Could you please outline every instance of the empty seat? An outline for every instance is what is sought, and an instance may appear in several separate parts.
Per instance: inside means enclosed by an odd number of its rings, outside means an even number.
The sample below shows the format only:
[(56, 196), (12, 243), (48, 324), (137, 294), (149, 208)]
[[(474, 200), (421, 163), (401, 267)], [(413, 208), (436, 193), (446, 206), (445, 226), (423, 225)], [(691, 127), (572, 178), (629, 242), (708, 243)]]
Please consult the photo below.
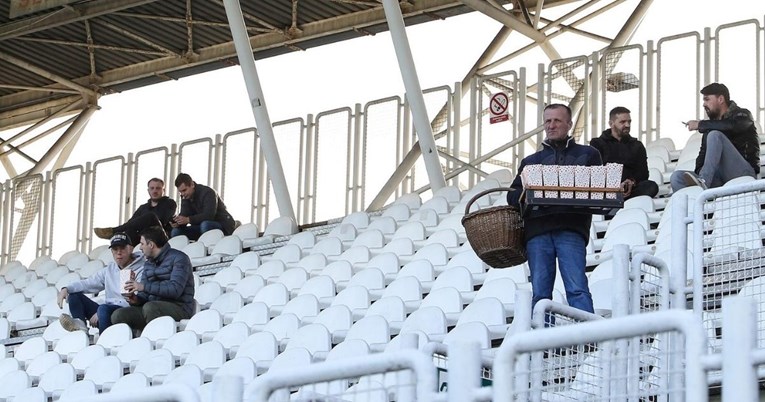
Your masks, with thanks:
[(141, 337), (149, 340), (155, 347), (176, 333), (177, 329), (177, 324), (173, 318), (169, 316), (162, 316), (150, 321), (144, 328), (141, 333)]
[(183, 364), (196, 366), (202, 371), (205, 381), (210, 381), (217, 370), (226, 360), (226, 353), (222, 344), (217, 341), (213, 340), (208, 342), (203, 343), (192, 349)]
[(86, 370), (83, 379), (92, 381), (98, 389), (109, 389), (113, 383), (117, 381), (123, 374), (123, 369), (122, 364), (116, 356), (106, 356), (93, 362)]
[(115, 324), (107, 328), (99, 337), (96, 344), (103, 346), (110, 354), (116, 354), (119, 347), (125, 344), (132, 339), (133, 332), (128, 325), (124, 323), (118, 323), (120, 324)]
[(40, 377), (38, 388), (43, 391), (45, 394), (54, 398), (59, 396), (66, 389), (76, 381), (76, 373), (74, 368), (71, 364), (65, 363), (60, 363), (51, 367), (45, 372)]
[(190, 351), (196, 347), (199, 343), (199, 338), (197, 334), (191, 331), (181, 331), (176, 333), (163, 342), (161, 348), (170, 352), (176, 362), (182, 361), (186, 358)]
[(262, 373), (267, 369), (271, 362), (278, 354), (278, 343), (274, 335), (269, 332), (259, 332), (249, 336), (239, 347), (236, 352), (236, 358), (248, 358), (255, 362), (258, 373)]
[(132, 373), (139, 373), (144, 375), (153, 382), (156, 379), (164, 379), (164, 377), (172, 371), (175, 366), (175, 361), (170, 351), (165, 349), (159, 349), (148, 353), (141, 358), (137, 363)]

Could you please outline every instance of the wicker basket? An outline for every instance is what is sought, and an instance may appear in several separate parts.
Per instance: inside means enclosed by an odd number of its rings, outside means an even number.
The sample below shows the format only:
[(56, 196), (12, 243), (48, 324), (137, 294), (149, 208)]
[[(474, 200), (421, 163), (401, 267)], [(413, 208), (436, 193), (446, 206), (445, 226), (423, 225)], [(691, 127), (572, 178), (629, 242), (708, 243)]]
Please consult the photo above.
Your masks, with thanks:
[(526, 252), (524, 242), (523, 220), (519, 212), (516, 208), (508, 206), (500, 206), (487, 208), (470, 213), (470, 206), (481, 197), (492, 192), (507, 191), (515, 191), (511, 188), (494, 188), (476, 194), (466, 205), (465, 215), (462, 219), (462, 223), (465, 228), (466, 235), (473, 249), (480, 259), (493, 268), (502, 268), (516, 266), (526, 261)]

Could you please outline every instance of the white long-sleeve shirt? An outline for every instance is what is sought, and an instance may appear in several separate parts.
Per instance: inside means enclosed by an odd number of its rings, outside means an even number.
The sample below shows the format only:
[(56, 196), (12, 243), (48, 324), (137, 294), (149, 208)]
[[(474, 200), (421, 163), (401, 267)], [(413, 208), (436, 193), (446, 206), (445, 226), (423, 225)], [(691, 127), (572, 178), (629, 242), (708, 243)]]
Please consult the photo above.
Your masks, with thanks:
[[(105, 303), (124, 307), (128, 306), (120, 288), (120, 269), (116, 262), (112, 261), (106, 266), (89, 277), (79, 281), (74, 282), (66, 286), (68, 293), (74, 293), (78, 292), (93, 293), (99, 292), (105, 290)], [(145, 258), (142, 253), (132, 253), (133, 260), (125, 269), (129, 269), (135, 272), (136, 277), (136, 281), (141, 281)]]

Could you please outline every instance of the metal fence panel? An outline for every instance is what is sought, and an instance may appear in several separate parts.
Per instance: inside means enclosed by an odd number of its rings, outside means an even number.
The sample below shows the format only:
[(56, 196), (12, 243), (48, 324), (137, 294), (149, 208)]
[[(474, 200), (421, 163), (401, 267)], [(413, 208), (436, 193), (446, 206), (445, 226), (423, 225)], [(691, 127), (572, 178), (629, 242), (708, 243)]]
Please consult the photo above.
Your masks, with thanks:
[(21, 253), (34, 254), (36, 250), (39, 227), (38, 223), (41, 218), (40, 214), (43, 189), (43, 176), (38, 174), (13, 181), (13, 192), (11, 196), (11, 230), (13, 234), (12, 240), (10, 244), (9, 260), (14, 260)]
[(74, 166), (54, 171), (52, 178), (51, 214), (50, 225), (50, 243), (51, 257), (57, 257), (70, 250), (76, 249), (83, 217), (81, 206), (85, 200), (84, 189), (85, 174), (82, 166)]
[(350, 206), (350, 172), (351, 144), (350, 140), (353, 114), (349, 107), (323, 113), (318, 115), (316, 121), (316, 139), (314, 167), (314, 187), (313, 191), (316, 197), (314, 207), (314, 219), (318, 221), (341, 217), (347, 214)]
[[(366, 207), (381, 189), (396, 169), (403, 158), (404, 153), (408, 151), (403, 149), (403, 135), (402, 118), (403, 104), (400, 97), (397, 96), (367, 103), (363, 109), (364, 121), (362, 139), (362, 189), (362, 203)], [(389, 198), (388, 202), (401, 195), (400, 186), (396, 192)]]
[(753, 297), (758, 301), (758, 339), (760, 346), (765, 345), (765, 286), (762, 285), (765, 280), (765, 257), (762, 238), (764, 233), (762, 211), (765, 204), (765, 183), (757, 180), (737, 185), (726, 186), (702, 192), (696, 200), (694, 215), (694, 228), (693, 249), (696, 271), (694, 278), (694, 307), (703, 320), (709, 338), (712, 351), (716, 352), (721, 350), (721, 306), (724, 297), (737, 294)]

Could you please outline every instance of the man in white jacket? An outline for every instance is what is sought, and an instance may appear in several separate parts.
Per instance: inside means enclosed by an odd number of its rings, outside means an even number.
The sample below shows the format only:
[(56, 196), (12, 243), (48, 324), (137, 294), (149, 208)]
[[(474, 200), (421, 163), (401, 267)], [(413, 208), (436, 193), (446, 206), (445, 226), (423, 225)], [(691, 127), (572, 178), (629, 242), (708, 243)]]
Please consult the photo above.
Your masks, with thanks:
[[(60, 319), (63, 328), (69, 331), (87, 330), (86, 320), (93, 327), (98, 327), (100, 334), (112, 324), (111, 315), (116, 309), (129, 306), (124, 296), (125, 290), (121, 288), (120, 271), (125, 270), (133, 271), (127, 277), (132, 277), (136, 280), (140, 280), (145, 259), (142, 253), (133, 253), (133, 248), (131, 240), (125, 233), (116, 233), (111, 237), (110, 246), (114, 261), (88, 278), (72, 283), (60, 290), (57, 301), (60, 309), (63, 305), (63, 300), (67, 300), (71, 314), (61, 314)], [(88, 297), (85, 293), (95, 293), (105, 290), (105, 303), (100, 305)]]

